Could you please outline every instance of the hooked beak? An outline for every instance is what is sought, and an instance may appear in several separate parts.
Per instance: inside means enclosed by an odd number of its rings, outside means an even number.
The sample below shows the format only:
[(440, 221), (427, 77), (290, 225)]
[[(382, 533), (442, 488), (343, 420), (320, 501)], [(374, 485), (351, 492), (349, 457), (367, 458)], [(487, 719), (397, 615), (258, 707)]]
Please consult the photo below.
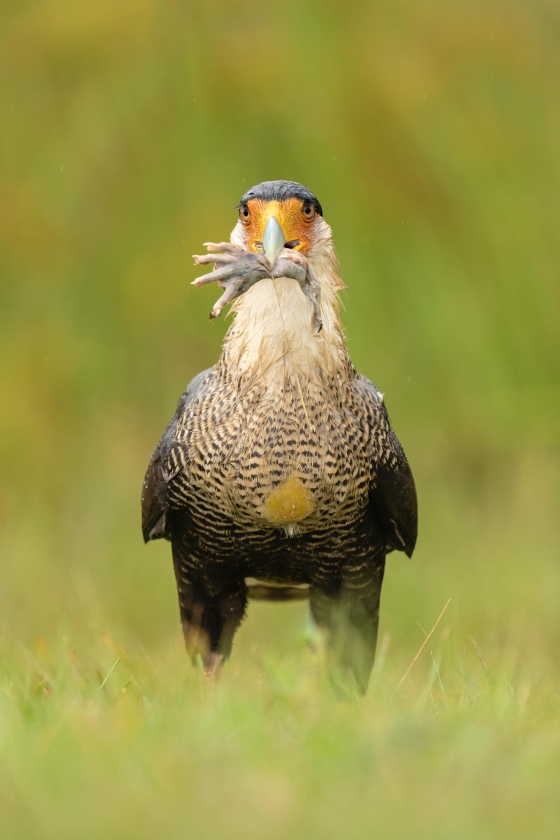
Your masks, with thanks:
[(277, 218), (271, 215), (268, 220), (262, 238), (262, 245), (263, 251), (269, 262), (272, 270), (279, 254), (284, 247), (286, 240), (284, 232)]

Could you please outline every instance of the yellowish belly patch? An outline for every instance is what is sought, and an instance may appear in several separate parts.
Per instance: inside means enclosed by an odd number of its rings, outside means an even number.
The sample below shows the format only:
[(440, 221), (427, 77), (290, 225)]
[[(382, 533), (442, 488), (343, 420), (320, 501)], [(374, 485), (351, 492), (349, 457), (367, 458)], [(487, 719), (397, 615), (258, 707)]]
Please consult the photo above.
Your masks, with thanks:
[(281, 526), (298, 522), (312, 513), (316, 505), (311, 494), (305, 487), (300, 478), (292, 474), (287, 480), (271, 492), (263, 508), (262, 515), (272, 524)]

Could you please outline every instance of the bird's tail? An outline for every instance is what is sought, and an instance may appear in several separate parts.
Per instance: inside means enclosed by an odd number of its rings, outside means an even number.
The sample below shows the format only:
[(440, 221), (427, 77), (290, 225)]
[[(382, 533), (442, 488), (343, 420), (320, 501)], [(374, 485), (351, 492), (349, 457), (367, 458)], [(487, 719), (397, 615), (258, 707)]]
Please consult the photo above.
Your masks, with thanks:
[(245, 581), (248, 588), (248, 597), (255, 600), (283, 601), (296, 600), (307, 600), (309, 597), (309, 584), (285, 584), (258, 580), (254, 578), (246, 578)]

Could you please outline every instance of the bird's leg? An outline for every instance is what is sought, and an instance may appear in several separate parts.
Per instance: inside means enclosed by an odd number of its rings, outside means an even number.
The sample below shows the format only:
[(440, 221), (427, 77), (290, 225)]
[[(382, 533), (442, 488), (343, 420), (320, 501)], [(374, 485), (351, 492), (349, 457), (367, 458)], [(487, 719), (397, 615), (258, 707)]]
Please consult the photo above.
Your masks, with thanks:
[(339, 590), (330, 592), (315, 586), (311, 587), (310, 606), (313, 619), (325, 635), (329, 673), (332, 685), (338, 695), (343, 698), (348, 698), (354, 690), (361, 695), (365, 694), (374, 662), (377, 640), (380, 599), (384, 568), (384, 558), (378, 558), (371, 567), (345, 571)]
[(247, 591), (244, 582), (211, 596), (200, 585), (187, 584), (183, 575), (176, 569), (181, 619), (186, 649), (193, 662), (200, 656), (206, 677), (213, 680), (218, 677), (223, 663), (230, 655), (234, 636), (244, 616), (247, 602)]
[(320, 285), (312, 268), (305, 256), (291, 248), (283, 248), (272, 269), (265, 255), (258, 252), (251, 252), (230, 243), (204, 243), (209, 253), (202, 255), (194, 255), (195, 265), (215, 264), (213, 271), (194, 280), (192, 284), (197, 287), (216, 281), (226, 291), (215, 304), (210, 314), (211, 318), (218, 317), (226, 304), (231, 302), (251, 288), (255, 283), (267, 277), (279, 278), (290, 277), (298, 282), (303, 292), (313, 305), (314, 329), (316, 333), (320, 332), (322, 325), (320, 310)]

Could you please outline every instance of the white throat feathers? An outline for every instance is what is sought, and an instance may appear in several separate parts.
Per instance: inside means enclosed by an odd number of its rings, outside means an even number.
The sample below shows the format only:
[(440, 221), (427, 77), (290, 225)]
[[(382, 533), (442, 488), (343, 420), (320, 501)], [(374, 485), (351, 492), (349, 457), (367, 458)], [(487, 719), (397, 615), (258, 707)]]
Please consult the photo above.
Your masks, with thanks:
[[(308, 258), (319, 281), (321, 292), (320, 309), (323, 327), (320, 333), (315, 334), (313, 327), (313, 307), (297, 282), (290, 278), (265, 278), (254, 285), (232, 305), (232, 310), (235, 314), (235, 320), (225, 336), (223, 347), (223, 360), (230, 367), (237, 368), (238, 377), (252, 375), (285, 381), (287, 375), (313, 379), (317, 370), (325, 374), (343, 374), (350, 365), (339, 314), (339, 292), (345, 287), (337, 274), (337, 262), (328, 225), (321, 219), (318, 241), (314, 245), (312, 254)], [(232, 232), (231, 243), (245, 247), (239, 223)]]

